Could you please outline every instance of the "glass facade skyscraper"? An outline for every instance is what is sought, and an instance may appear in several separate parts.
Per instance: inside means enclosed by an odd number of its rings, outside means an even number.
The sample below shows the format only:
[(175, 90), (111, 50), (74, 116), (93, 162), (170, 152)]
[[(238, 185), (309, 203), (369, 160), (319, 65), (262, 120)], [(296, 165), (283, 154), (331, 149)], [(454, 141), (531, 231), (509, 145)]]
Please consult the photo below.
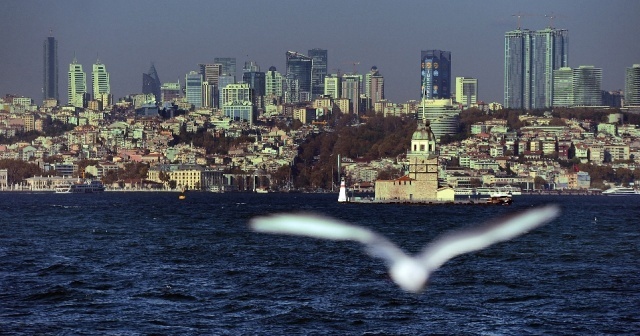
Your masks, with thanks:
[(327, 64), (328, 57), (327, 50), (323, 49), (315, 48), (308, 51), (308, 55), (312, 60), (311, 78), (312, 94), (314, 98), (318, 96), (323, 94), (324, 90), (324, 79), (328, 73), (328, 62)]
[(214, 63), (222, 65), (221, 66), (221, 75), (233, 76), (235, 83), (236, 75), (236, 58), (226, 57), (217, 57), (215, 58), (214, 59)]
[(43, 83), (43, 99), (59, 99), (58, 84), (58, 69), (57, 46), (57, 40), (51, 36), (44, 40), (43, 53), (44, 62)]
[(572, 73), (573, 95), (573, 106), (602, 106), (602, 100), (601, 86), (602, 78), (602, 69), (591, 66), (581, 66), (576, 69), (574, 68)]
[(625, 102), (625, 106), (640, 106), (640, 64), (635, 64), (631, 67), (626, 68), (625, 85), (624, 98)]
[(186, 99), (188, 103), (192, 104), (195, 108), (199, 108), (203, 106), (202, 101), (202, 90), (203, 78), (201, 74), (195, 71), (191, 71), (188, 75), (187, 73), (185, 80), (186, 86), (185, 93), (186, 91)]
[(153, 94), (157, 102), (161, 102), (161, 83), (154, 65), (152, 63), (148, 72), (143, 74), (143, 78), (142, 91), (143, 94)]
[[(291, 102), (298, 102), (301, 96), (310, 96), (311, 91), (312, 58), (296, 52), (290, 51), (286, 51), (286, 72), (285, 77), (288, 83), (296, 82), (297, 85), (287, 85), (287, 92), (284, 94), (290, 96)], [(298, 93), (294, 92), (294, 87), (297, 87)]]
[(543, 30), (535, 31), (519, 29), (505, 33), (504, 66), (504, 107), (513, 108), (532, 109), (550, 107), (553, 102), (553, 70), (568, 66), (568, 30), (547, 28)]
[(449, 99), (451, 96), (451, 52), (439, 50), (423, 50), (421, 53), (421, 99)]
[(84, 107), (85, 96), (87, 92), (86, 83), (86, 74), (83, 70), (82, 65), (77, 62), (77, 59), (74, 58), (73, 62), (69, 65), (68, 80), (68, 104), (72, 106), (79, 107)]

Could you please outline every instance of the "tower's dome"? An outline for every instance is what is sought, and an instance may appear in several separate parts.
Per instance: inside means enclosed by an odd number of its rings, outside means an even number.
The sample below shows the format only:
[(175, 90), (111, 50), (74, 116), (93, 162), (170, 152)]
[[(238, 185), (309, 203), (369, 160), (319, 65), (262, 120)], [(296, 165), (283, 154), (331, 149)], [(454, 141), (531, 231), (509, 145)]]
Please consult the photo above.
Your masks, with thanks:
[(436, 138), (433, 132), (431, 131), (430, 124), (429, 120), (425, 120), (424, 123), (419, 123), (417, 128), (415, 132), (414, 132), (412, 136), (412, 140), (423, 140), (436, 141)]

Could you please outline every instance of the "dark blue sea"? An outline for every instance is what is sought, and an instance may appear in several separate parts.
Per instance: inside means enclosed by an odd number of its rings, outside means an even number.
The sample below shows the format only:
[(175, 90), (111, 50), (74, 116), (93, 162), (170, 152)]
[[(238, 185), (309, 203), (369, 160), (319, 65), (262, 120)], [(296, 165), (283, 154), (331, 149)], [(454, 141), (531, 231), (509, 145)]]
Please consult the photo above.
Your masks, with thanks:
[[(177, 193), (133, 193), (111, 192), (95, 195), (0, 193), (0, 335), (445, 335), (567, 335), (640, 334), (640, 198), (595, 196), (516, 196), (512, 206), (430, 206), (337, 204), (337, 194), (237, 194), (187, 193), (187, 200), (178, 200)], [(424, 293), (417, 295), (401, 291), (389, 278), (384, 263), (367, 255), (359, 244), (254, 233), (247, 226), (249, 218), (274, 212), (293, 211), (316, 212), (375, 229), (410, 252), (416, 252), (441, 233), (516, 211), (554, 202), (564, 209), (560, 218), (526, 235), (449, 261), (433, 275)]]

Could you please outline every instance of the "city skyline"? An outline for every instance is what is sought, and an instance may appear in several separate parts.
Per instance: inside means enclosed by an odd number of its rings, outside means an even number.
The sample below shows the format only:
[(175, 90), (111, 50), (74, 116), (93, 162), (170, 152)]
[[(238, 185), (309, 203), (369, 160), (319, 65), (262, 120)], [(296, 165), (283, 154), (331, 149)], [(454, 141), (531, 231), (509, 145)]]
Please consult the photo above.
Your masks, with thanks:
[[(273, 66), (281, 73), (286, 73), (285, 54), (288, 49), (303, 53), (316, 48), (328, 50), (328, 73), (357, 71), (364, 76), (374, 65), (385, 76), (385, 98), (399, 103), (420, 97), (418, 56), (422, 50), (446, 50), (452, 53), (451, 77), (470, 77), (478, 79), (478, 100), (503, 103), (504, 33), (520, 26), (524, 29), (542, 30), (552, 23), (555, 28), (568, 30), (571, 37), (569, 67), (591, 65), (603, 69), (602, 90), (624, 89), (626, 68), (640, 62), (640, 46), (631, 42), (640, 32), (633, 13), (640, 12), (640, 2), (620, 0), (608, 2), (585, 1), (556, 3), (550, 0), (531, 3), (524, 1), (491, 1), (487, 2), (461, 1), (442, 3), (431, 1), (405, 1), (397, 3), (381, 1), (361, 1), (341, 2), (329, 0), (320, 4), (289, 1), (266, 3), (255, 1), (219, 4), (196, 1), (182, 3), (141, 1), (130, 3), (116, 0), (107, 4), (95, 1), (54, 3), (43, 1), (8, 2), (0, 16), (6, 48), (0, 63), (0, 95), (11, 94), (31, 97), (40, 105), (43, 94), (42, 42), (49, 36), (55, 37), (58, 45), (58, 67), (66, 68), (76, 54), (79, 62), (89, 69), (97, 54), (109, 70), (114, 100), (132, 93), (141, 93), (140, 77), (153, 62), (163, 83), (181, 81), (191, 71), (197, 71), (199, 63), (214, 63), (215, 58), (236, 57), (238, 64), (253, 60), (265, 70)], [(115, 20), (97, 20), (91, 15), (95, 11)], [(67, 83), (59, 77), (60, 91), (65, 92)], [(149, 15), (150, 7), (158, 14)], [(427, 21), (423, 13), (430, 13)], [(574, 9), (579, 4), (580, 14)]]

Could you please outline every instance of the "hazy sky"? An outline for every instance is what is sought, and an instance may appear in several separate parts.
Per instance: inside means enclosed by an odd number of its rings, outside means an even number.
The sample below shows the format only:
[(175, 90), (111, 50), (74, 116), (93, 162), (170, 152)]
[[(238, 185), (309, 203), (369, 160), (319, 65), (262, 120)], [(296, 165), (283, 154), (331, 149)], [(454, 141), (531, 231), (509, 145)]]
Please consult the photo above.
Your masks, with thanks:
[(517, 27), (516, 13), (524, 14), (521, 20), (522, 27), (534, 30), (542, 29), (549, 25), (548, 14), (556, 15), (552, 26), (569, 30), (569, 66), (592, 65), (603, 69), (603, 90), (624, 89), (625, 68), (640, 62), (640, 0), (565, 1), (561, 0), (461, 0), (457, 1), (405, 0), (384, 1), (374, 0), (252, 0), (232, 1), (210, 0), (102, 0), (65, 0), (59, 1), (5, 0), (0, 11), (0, 96), (9, 93), (32, 97), (39, 105), (42, 101), (43, 69), (43, 43), (51, 29), (58, 42), (60, 103), (67, 104), (67, 71), (75, 54), (87, 74), (89, 87), (91, 67), (98, 57), (110, 73), (112, 92), (117, 99), (128, 94), (141, 92), (142, 74), (154, 63), (162, 82), (184, 82), (185, 75), (200, 63), (213, 62), (214, 57), (237, 57), (239, 77), (245, 60), (255, 60), (264, 72), (272, 65), (284, 74), (286, 50), (304, 53), (313, 48), (328, 49), (328, 72), (351, 72), (356, 61), (358, 72), (365, 73), (375, 64), (385, 79), (386, 98), (398, 103), (420, 98), (420, 51), (430, 49), (452, 51), (452, 77), (461, 76), (478, 78), (480, 100), (503, 102), (504, 33)]

